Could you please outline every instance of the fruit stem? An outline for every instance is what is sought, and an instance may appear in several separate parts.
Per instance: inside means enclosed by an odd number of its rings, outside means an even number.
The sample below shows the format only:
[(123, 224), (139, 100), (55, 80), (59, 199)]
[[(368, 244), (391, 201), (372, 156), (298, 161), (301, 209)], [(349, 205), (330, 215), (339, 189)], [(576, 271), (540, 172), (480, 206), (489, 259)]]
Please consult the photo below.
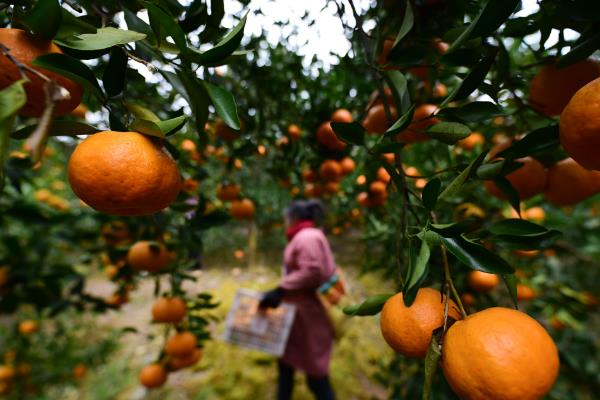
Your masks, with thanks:
[(455, 300), (458, 305), (463, 318), (467, 318), (467, 314), (463, 305), (460, 297), (456, 289), (451, 276), (450, 271), (446, 249), (442, 244), (441, 248), (443, 260), (444, 275), (445, 283), (450, 289)]

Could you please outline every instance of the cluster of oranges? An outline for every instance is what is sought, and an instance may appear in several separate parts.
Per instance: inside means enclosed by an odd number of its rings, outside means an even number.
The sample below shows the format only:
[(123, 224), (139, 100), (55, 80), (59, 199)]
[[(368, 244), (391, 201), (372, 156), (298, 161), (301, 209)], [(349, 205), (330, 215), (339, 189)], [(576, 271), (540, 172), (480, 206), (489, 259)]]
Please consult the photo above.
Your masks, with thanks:
[[(432, 288), (420, 288), (411, 307), (406, 307), (400, 292), (386, 301), (381, 314), (380, 326), (383, 337), (394, 350), (408, 357), (424, 359), (435, 330), (444, 326), (445, 330), (441, 343), (441, 365), (444, 374), (453, 391), (464, 399), (537, 399), (543, 397), (552, 387), (557, 377), (559, 369), (558, 351), (551, 337), (539, 323), (523, 312), (503, 307), (495, 307), (476, 312), (463, 318), (454, 302)], [(487, 290), (496, 283), (488, 279), (481, 288)], [(447, 306), (446, 316), (444, 310)]]

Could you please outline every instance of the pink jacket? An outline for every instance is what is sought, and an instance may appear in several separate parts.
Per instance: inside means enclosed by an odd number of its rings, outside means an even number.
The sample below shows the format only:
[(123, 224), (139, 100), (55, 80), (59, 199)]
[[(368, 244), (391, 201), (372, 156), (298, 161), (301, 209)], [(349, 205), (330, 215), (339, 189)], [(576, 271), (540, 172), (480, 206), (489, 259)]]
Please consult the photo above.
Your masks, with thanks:
[(295, 304), (297, 308), (295, 318), (285, 352), (282, 358), (283, 362), (314, 377), (322, 377), (328, 374), (330, 358), (333, 345), (333, 332), (328, 320), (327, 315), (316, 294), (316, 289), (334, 274), (336, 268), (334, 258), (328, 242), (323, 232), (316, 228), (305, 228), (296, 234), (288, 244), (284, 252), (284, 274), (280, 286), (287, 291), (284, 301)]

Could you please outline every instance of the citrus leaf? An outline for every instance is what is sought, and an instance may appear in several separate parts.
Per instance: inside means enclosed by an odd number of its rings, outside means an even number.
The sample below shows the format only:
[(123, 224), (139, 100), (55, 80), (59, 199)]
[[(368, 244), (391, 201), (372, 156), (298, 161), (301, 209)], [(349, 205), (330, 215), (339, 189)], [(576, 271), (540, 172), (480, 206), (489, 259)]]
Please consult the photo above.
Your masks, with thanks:
[(157, 122), (156, 124), (163, 133), (167, 136), (171, 135), (175, 133), (183, 127), (187, 119), (187, 116), (180, 116), (175, 118), (163, 121)]
[(369, 297), (360, 304), (348, 306), (344, 307), (343, 312), (348, 315), (355, 316), (370, 316), (379, 313), (388, 299), (394, 295), (392, 294), (382, 294)]
[(156, 114), (150, 110), (138, 104), (132, 103), (125, 103), (125, 106), (128, 110), (137, 119), (145, 120), (150, 121), (156, 123), (160, 122), (160, 118)]
[(360, 123), (356, 122), (345, 123), (341, 122), (331, 122), (331, 126), (335, 133), (337, 137), (347, 143), (359, 146), (364, 146), (365, 129)]
[(20, 80), (1, 90), (0, 91), (0, 194), (4, 187), (4, 177), (5, 173), (4, 168), (6, 155), (8, 150), (9, 135), (12, 129), (17, 114), (20, 109), (26, 102), (26, 95), (23, 85), (26, 80)]
[(471, 162), (468, 167), (459, 174), (446, 188), (439, 196), (440, 199), (445, 199), (454, 196), (471, 176), (475, 174), (475, 172), (484, 160), (486, 155), (487, 155), (487, 151), (483, 151), (477, 158)]
[(482, 84), (487, 74), (494, 62), (497, 52), (497, 48), (496, 51), (491, 55), (484, 56), (470, 71), (458, 87), (449, 94), (444, 101), (440, 104), (439, 108), (443, 108), (452, 101), (461, 100), (466, 98)]
[(441, 182), (439, 178), (434, 178), (429, 181), (423, 189), (422, 194), (422, 202), (424, 207), (429, 211), (433, 211), (437, 202), (441, 189)]
[[(65, 120), (57, 119), (53, 121), (47, 136), (67, 136), (90, 135), (99, 132), (98, 128), (82, 122), (71, 120)], [(14, 139), (25, 139), (29, 137), (32, 132), (37, 128), (37, 124), (33, 124), (20, 129), (12, 134), (10, 135)]]
[(426, 132), (432, 138), (442, 142), (449, 145), (454, 144), (458, 141), (467, 137), (471, 134), (471, 129), (465, 125), (455, 122), (441, 122), (433, 125), (428, 128)]
[(381, 142), (372, 147), (370, 151), (376, 154), (392, 153), (396, 153), (402, 150), (406, 145), (406, 143), (400, 142)]
[(520, 198), (519, 194), (516, 190), (512, 185), (509, 180), (502, 176), (500, 176), (493, 179), (494, 184), (498, 187), (515, 211), (520, 215)]
[(412, 8), (410, 2), (406, 2), (406, 7), (402, 24), (398, 33), (395, 38), (392, 48), (392, 51), (410, 31), (414, 25), (414, 18)]
[(566, 54), (562, 55), (557, 62), (556, 67), (560, 69), (573, 64), (584, 59), (585, 59), (595, 52), (600, 46), (600, 32), (599, 32), (589, 36), (579, 38), (576, 45)]
[(209, 96), (217, 112), (228, 126), (235, 130), (240, 130), (240, 123), (237, 112), (236, 102), (232, 94), (226, 90), (211, 84), (205, 81), (201, 81)]
[(159, 43), (159, 48), (162, 49), (164, 45), (172, 45), (166, 38), (171, 37), (177, 49), (182, 52), (187, 51), (187, 43), (186, 36), (175, 17), (166, 10), (156, 5), (149, 2), (145, 2), (151, 27), (155, 36)]
[(463, 233), (468, 232), (471, 225), (471, 222), (467, 220), (464, 220), (459, 222), (446, 224), (430, 224), (429, 226), (431, 230), (440, 235), (446, 237), (454, 237), (459, 236)]
[(215, 64), (223, 60), (233, 54), (235, 50), (237, 50), (242, 40), (248, 13), (240, 21), (234, 29), (233, 29), (226, 35), (212, 48), (203, 53), (190, 52), (188, 55), (193, 62), (203, 65)]
[(65, 54), (52, 53), (37, 57), (32, 63), (34, 65), (58, 73), (84, 86), (89, 91), (101, 98), (105, 97), (93, 72), (87, 66), (77, 59)]
[(491, 225), (488, 229), (493, 235), (513, 235), (522, 236), (537, 235), (546, 233), (550, 230), (542, 226), (522, 219), (513, 218), (502, 220)]
[(518, 309), (517, 288), (518, 279), (517, 278), (514, 274), (503, 274), (502, 277), (508, 290), (514, 305), (516, 309)]
[(447, 250), (455, 256), (462, 263), (473, 269), (485, 272), (499, 274), (509, 274), (514, 272), (514, 269), (501, 257), (482, 246), (466, 239), (462, 236), (458, 236), (452, 238), (440, 237)]
[(440, 110), (435, 116), (445, 119), (449, 119), (456, 120), (468, 123), (473, 122), (480, 122), (499, 116), (504, 115), (498, 106), (492, 102), (480, 101), (474, 101), (476, 102), (471, 102), (461, 107), (445, 108)]
[(48, 39), (53, 39), (60, 27), (62, 19), (61, 7), (58, 0), (38, 0), (30, 10), (24, 13), (20, 12), (20, 7), (15, 7), (15, 22), (19, 22), (29, 29), (32, 33), (43, 36)]
[(66, 10), (61, 8), (61, 13), (62, 17), (59, 29), (55, 36), (57, 40), (72, 36), (77, 35), (84, 33), (96, 33), (97, 28), (81, 19), (76, 17), (70, 13)]
[(142, 119), (136, 119), (130, 124), (128, 129), (134, 132), (138, 132), (146, 135), (164, 139), (165, 136), (158, 125), (155, 122)]
[(110, 58), (102, 77), (103, 85), (106, 92), (109, 97), (113, 97), (118, 95), (123, 91), (125, 84), (125, 80), (128, 58), (124, 50), (118, 46), (111, 47)]
[(145, 38), (145, 34), (129, 30), (123, 30), (112, 27), (98, 28), (95, 34), (86, 33), (62, 39), (55, 41), (61, 46), (84, 51), (108, 49), (113, 46), (125, 44), (141, 40)]
[(418, 254), (415, 260), (409, 264), (409, 269), (406, 278), (406, 282), (402, 290), (403, 296), (402, 295), (403, 301), (406, 307), (410, 307), (414, 301), (421, 283), (426, 277), (428, 273), (428, 263), (430, 256), (430, 248), (427, 241), (423, 240)]
[(429, 400), (431, 396), (431, 393), (433, 382), (439, 361), (441, 357), (441, 352), (440, 347), (435, 334), (433, 334), (427, 352), (425, 359), (424, 374), (424, 382), (422, 396), (422, 400)]
[(511, 146), (497, 154), (498, 157), (515, 158), (520, 158), (558, 147), (560, 143), (559, 130), (559, 124), (553, 124), (551, 125), (533, 130), (520, 140), (514, 142)]
[(414, 114), (415, 107), (416, 106), (412, 105), (407, 112), (402, 115), (393, 125), (389, 127), (385, 133), (384, 132), (385, 137), (395, 137), (397, 133), (403, 131), (409, 126), (412, 121)]

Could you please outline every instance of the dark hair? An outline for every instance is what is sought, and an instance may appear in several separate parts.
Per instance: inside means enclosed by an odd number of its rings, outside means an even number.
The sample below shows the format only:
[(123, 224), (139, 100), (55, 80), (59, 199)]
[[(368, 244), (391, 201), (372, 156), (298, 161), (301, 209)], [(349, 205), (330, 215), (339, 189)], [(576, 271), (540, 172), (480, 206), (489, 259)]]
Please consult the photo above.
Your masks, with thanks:
[(316, 223), (320, 223), (325, 216), (325, 207), (321, 201), (312, 199), (314, 200), (295, 200), (285, 209), (284, 214), (289, 220), (296, 221), (302, 221), (306, 220), (315, 222)]

